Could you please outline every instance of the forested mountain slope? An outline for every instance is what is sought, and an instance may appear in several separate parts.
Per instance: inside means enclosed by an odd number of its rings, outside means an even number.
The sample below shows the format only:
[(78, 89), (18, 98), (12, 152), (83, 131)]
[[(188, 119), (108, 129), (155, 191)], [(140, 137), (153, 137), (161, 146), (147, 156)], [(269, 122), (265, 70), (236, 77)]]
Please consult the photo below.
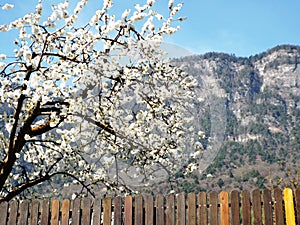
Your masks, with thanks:
[(300, 179), (300, 69), (300, 46), (282, 45), (269, 50), (265, 52), (248, 58), (244, 58), (222, 53), (209, 53), (198, 56), (191, 56), (175, 60), (176, 64), (185, 66), (186, 71), (199, 80), (199, 98), (203, 98), (203, 104), (199, 105), (198, 117), (207, 137), (202, 140), (204, 144), (204, 151), (206, 155), (212, 154), (209, 161), (205, 156), (199, 162), (200, 170), (188, 178), (180, 173), (177, 177), (181, 185), (180, 189), (191, 190), (206, 190), (230, 188), (271, 188), (279, 186), (297, 186)]

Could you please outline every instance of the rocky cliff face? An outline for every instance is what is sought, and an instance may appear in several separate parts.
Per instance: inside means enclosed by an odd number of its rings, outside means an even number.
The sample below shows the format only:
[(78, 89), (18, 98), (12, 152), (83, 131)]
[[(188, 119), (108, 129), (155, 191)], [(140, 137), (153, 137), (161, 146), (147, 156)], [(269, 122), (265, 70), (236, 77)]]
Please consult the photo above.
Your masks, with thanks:
[(247, 58), (243, 58), (221, 53), (209, 53), (199, 56), (193, 56), (177, 59), (176, 64), (185, 66), (187, 72), (196, 77), (199, 83), (198, 96), (202, 102), (198, 107), (197, 115), (202, 126), (206, 133), (207, 138), (203, 140), (205, 150), (199, 166), (201, 171), (197, 176), (206, 184), (201, 188), (219, 188), (217, 183), (222, 184), (222, 188), (227, 187), (253, 188), (286, 185), (297, 185), (300, 178), (300, 70), (299, 61), (300, 47), (296, 46), (285, 45), (276, 47), (263, 53)]

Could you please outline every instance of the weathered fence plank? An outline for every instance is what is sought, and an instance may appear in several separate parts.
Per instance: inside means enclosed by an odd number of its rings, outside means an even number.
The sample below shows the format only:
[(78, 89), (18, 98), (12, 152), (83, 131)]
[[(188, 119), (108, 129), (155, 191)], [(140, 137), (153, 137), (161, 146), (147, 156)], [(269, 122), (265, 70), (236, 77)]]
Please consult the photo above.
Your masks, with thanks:
[(49, 210), (50, 200), (48, 199), (44, 199), (46, 200), (42, 200), (40, 204), (41, 204), (41, 225), (48, 225), (49, 223)]
[(2, 202), (0, 205), (0, 217), (1, 215), (0, 225), (6, 225), (8, 214), (8, 203), (6, 202)]
[(118, 196), (114, 198), (114, 225), (122, 225), (122, 198), (119, 196)]
[(16, 201), (14, 201), (9, 204), (10, 208), (9, 216), (8, 221), (8, 225), (15, 225), (17, 224), (18, 208), (18, 202)]
[(282, 190), (278, 188), (277, 188), (275, 189), (274, 190), (274, 204), (275, 220), (276, 224), (284, 224), (284, 218), (283, 203), (283, 199)]
[(83, 197), (82, 204), (82, 208), (81, 206), (82, 210), (81, 221), (81, 225), (90, 225), (90, 221), (91, 217), (90, 219), (91, 211), (91, 202), (90, 198), (86, 198), (88, 197), (84, 198)]
[(188, 195), (187, 204), (188, 202), (187, 206), (188, 204), (187, 219), (188, 225), (196, 225), (196, 201), (197, 203), (196, 194), (194, 193), (189, 193)]
[(51, 210), (51, 223), (49, 224), (54, 225), (59, 225), (59, 217), (60, 203), (58, 199), (54, 199), (56, 200), (53, 200)]
[(250, 219), (251, 213), (250, 196), (250, 192), (247, 190), (243, 190), (242, 193), (242, 224), (245, 225), (251, 225), (251, 217)]
[(175, 225), (175, 205), (174, 194), (169, 194), (171, 195), (167, 196), (166, 201), (166, 213), (165, 217), (166, 221), (166, 225)]
[(102, 201), (101, 203), (101, 199), (97, 198), (93, 201), (93, 225), (100, 225), (101, 223), (101, 216), (102, 212), (101, 205)]
[(28, 207), (29, 205), (28, 200), (24, 200), (24, 201), (20, 203), (19, 208), (19, 213), (20, 213), (18, 221), (18, 225), (27, 225), (28, 223)]
[(273, 221), (272, 206), (272, 202), (271, 191), (267, 189), (263, 191), (263, 201), (264, 217), (264, 224), (267, 225), (273, 225)]
[(62, 206), (61, 208), (62, 214), (61, 221), (61, 225), (69, 225), (69, 221), (70, 207), (70, 201), (68, 199), (64, 199), (62, 202)]
[(72, 225), (79, 225), (80, 223), (80, 200), (81, 199), (77, 198), (73, 200), (72, 213)]
[(176, 219), (177, 221), (177, 225), (185, 225), (186, 220), (186, 216), (184, 215), (186, 215), (185, 208), (186, 207), (185, 202), (185, 194), (183, 193), (181, 193), (176, 196), (177, 210), (177, 215)]
[(156, 207), (156, 225), (164, 225), (164, 196), (162, 195), (157, 195), (155, 203)]
[(37, 200), (33, 200), (33, 201), (30, 208), (30, 225), (38, 225), (38, 221), (39, 207), (39, 201)]
[(151, 225), (153, 224), (154, 216), (154, 209), (153, 196), (151, 195), (147, 195), (145, 198), (145, 225)]
[(133, 204), (132, 197), (133, 196), (127, 196), (125, 197), (124, 210), (124, 225), (132, 225), (133, 223), (133, 214), (132, 209), (133, 207), (132, 202)]
[(221, 225), (229, 225), (230, 221), (229, 216), (229, 204), (228, 199), (229, 201), (228, 192), (222, 191), (220, 194), (220, 219)]
[(209, 195), (209, 203), (210, 224), (213, 225), (218, 225), (218, 194), (215, 192), (211, 192)]
[(239, 192), (237, 190), (233, 190), (231, 193), (231, 213), (232, 225), (240, 225), (240, 203)]
[(205, 192), (200, 192), (198, 195), (198, 224), (201, 225), (207, 225), (208, 223), (207, 206), (207, 196)]
[(256, 189), (252, 191), (252, 201), (253, 209), (254, 225), (261, 225), (262, 223), (262, 216), (261, 195), (261, 191), (258, 189)]
[(110, 225), (111, 224), (112, 214), (111, 216), (112, 212), (112, 199), (111, 197), (107, 197), (104, 199), (103, 212), (103, 224), (108, 224)]
[(296, 214), (297, 224), (300, 224), (300, 187), (299, 187), (295, 190), (295, 194), (296, 210)]
[(140, 195), (139, 195), (135, 197), (135, 202), (134, 200), (135, 212), (134, 210), (135, 214), (135, 225), (138, 225), (143, 224), (143, 197)]

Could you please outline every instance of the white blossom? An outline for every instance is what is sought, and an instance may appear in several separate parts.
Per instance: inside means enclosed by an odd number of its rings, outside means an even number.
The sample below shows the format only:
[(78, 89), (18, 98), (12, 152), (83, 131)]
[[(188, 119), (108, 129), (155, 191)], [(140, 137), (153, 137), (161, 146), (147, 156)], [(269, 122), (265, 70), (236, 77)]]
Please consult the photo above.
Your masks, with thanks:
[(124, 19), (128, 16), (131, 11), (130, 9), (126, 9), (123, 13), (122, 15), (122, 19)]
[(172, 9), (174, 2), (174, 0), (169, 0), (168, 4), (168, 8), (171, 9)]
[(4, 68), (6, 65), (5, 63), (1, 62), (0, 63), (0, 70)]
[(14, 6), (14, 5), (6, 3), (6, 4), (2, 6), (2, 10), (9, 10), (13, 8)]
[(6, 55), (4, 54), (0, 54), (0, 59), (2, 60), (6, 60)]

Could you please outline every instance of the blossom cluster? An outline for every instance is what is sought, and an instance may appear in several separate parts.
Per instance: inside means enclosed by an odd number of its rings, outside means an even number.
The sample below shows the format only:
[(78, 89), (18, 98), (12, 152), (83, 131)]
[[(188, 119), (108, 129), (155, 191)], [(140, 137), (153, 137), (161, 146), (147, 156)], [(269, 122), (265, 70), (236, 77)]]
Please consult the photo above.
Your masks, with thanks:
[[(110, 11), (113, 7), (113, 0), (105, 0), (102, 8), (97, 9), (85, 26), (77, 26), (78, 17), (89, 0), (81, 0), (72, 11), (69, 5), (69, 0), (53, 5), (49, 16), (42, 14), (50, 10), (45, 10), (42, 1), (38, 2), (35, 12), (26, 15), (8, 24), (0, 25), (0, 31), (7, 32), (14, 29), (20, 32), (14, 41), (15, 48), (13, 60), (7, 63), (6, 55), (0, 54), (1, 81), (0, 86), (0, 105), (6, 110), (1, 113), (0, 121), (5, 125), (1, 127), (0, 146), (0, 200), (30, 188), (32, 183), (40, 183), (51, 180), (56, 176), (66, 176), (72, 178), (73, 182), (80, 184), (88, 191), (92, 191), (92, 186), (100, 182), (108, 188), (126, 186), (121, 177), (136, 175), (140, 180), (154, 178), (158, 167), (164, 168), (164, 172), (170, 177), (175, 168), (196, 168), (187, 164), (190, 152), (198, 152), (202, 146), (198, 141), (198, 131), (193, 124), (193, 116), (190, 109), (194, 106), (195, 98), (193, 89), (197, 84), (196, 80), (163, 58), (159, 46), (165, 35), (175, 33), (179, 28), (175, 18), (183, 3), (175, 4), (173, 0), (168, 1), (168, 15), (162, 15), (152, 9), (156, 1), (149, 0), (143, 5), (136, 4), (133, 9), (125, 9), (118, 20)], [(11, 9), (11, 5), (4, 5), (2, 9)]]

